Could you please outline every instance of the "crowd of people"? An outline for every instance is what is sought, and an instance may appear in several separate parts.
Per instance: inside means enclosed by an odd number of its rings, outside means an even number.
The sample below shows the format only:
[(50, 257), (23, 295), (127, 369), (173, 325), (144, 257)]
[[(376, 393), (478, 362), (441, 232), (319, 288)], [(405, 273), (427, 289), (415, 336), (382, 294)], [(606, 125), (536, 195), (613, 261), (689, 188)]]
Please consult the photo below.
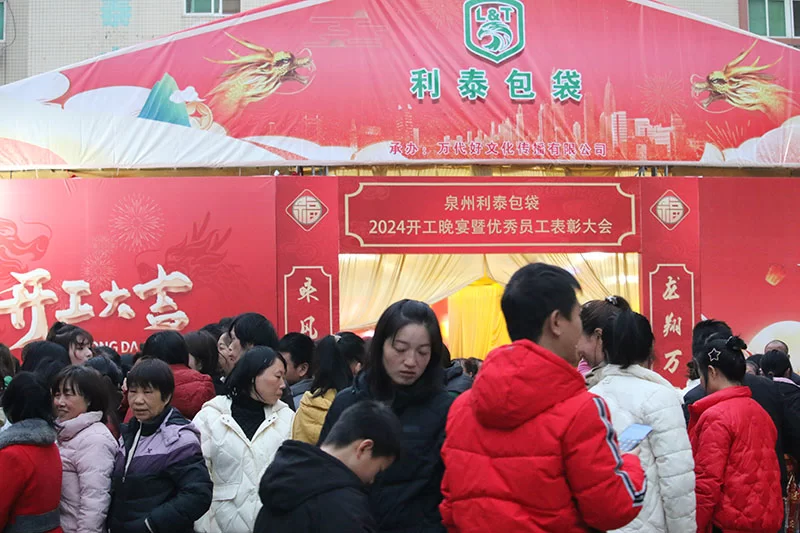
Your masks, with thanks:
[[(426, 303), (402, 299), (384, 310), (368, 340), (346, 331), (315, 340), (296, 332), (280, 338), (268, 318), (251, 311), (185, 334), (162, 330), (148, 337), (137, 354), (122, 354), (95, 344), (90, 332), (74, 324), (55, 323), (44, 340), (24, 346), (20, 362), (0, 344), (0, 531), (15, 533), (251, 533), (314, 532), (324, 533), (557, 532), (772, 533), (795, 530), (793, 464), (800, 456), (800, 377), (794, 373), (786, 344), (774, 340), (762, 354), (746, 357), (747, 346), (723, 321), (705, 320), (694, 327), (688, 388), (682, 392), (653, 370), (655, 338), (649, 321), (619, 296), (578, 304), (578, 280), (561, 268), (539, 263), (520, 268), (506, 285), (501, 304), (512, 343), (494, 350), (484, 359), (451, 359), (435, 313)], [(648, 433), (622, 447), (617, 436), (632, 427), (646, 427)]]

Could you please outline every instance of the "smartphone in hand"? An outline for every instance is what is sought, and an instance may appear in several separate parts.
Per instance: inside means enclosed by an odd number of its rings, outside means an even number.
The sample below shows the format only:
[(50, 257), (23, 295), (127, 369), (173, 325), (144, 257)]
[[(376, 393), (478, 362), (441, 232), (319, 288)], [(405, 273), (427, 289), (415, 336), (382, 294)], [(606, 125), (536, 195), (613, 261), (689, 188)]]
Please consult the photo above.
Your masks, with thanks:
[(635, 449), (652, 431), (652, 427), (640, 424), (632, 424), (619, 435), (619, 440), (620, 450), (623, 452), (629, 452)]

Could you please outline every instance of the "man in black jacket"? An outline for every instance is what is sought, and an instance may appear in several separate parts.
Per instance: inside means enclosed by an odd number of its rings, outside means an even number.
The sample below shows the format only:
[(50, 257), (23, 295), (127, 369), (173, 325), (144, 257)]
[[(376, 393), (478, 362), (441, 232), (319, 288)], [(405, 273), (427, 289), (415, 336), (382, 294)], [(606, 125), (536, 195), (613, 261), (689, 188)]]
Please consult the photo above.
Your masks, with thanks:
[(377, 527), (371, 514), (366, 490), (377, 474), (389, 467), (401, 451), (401, 423), (388, 407), (373, 401), (363, 401), (345, 410), (330, 432), (320, 448), (298, 441), (288, 441), (282, 445), (261, 480), (260, 495), (263, 505), (256, 522), (254, 533), (292, 533), (303, 532), (326, 533), (375, 533)]
[[(777, 386), (770, 379), (745, 373), (743, 384), (751, 389), (752, 397), (771, 417), (776, 427), (778, 435), (776, 446), (776, 452), (781, 472), (781, 481), (782, 489), (785, 495), (788, 477), (784, 457), (784, 434), (799, 434), (790, 430), (799, 431), (800, 427), (795, 430), (794, 425), (800, 425), (800, 420), (785, 415), (783, 401)], [(699, 353), (703, 348), (706, 342), (712, 337), (727, 338), (733, 335), (731, 328), (725, 322), (714, 320), (706, 320), (699, 323), (694, 327), (692, 345), (693, 354)], [(684, 413), (688, 426), (689, 418), (688, 406), (706, 396), (706, 391), (699, 385), (684, 395)]]

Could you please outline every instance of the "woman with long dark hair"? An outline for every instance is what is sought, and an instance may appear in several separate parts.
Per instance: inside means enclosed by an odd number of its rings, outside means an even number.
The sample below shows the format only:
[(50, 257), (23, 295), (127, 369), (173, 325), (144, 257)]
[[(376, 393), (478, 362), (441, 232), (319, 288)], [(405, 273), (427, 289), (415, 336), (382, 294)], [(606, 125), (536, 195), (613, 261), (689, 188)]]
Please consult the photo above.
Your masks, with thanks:
[(219, 364), (219, 355), (217, 342), (209, 332), (202, 330), (194, 332), (190, 332), (184, 336), (189, 352), (189, 367), (194, 370), (208, 376), (212, 379), (214, 386), (217, 395), (224, 395), (227, 390), (221, 378), (223, 374)]
[(629, 303), (621, 296), (610, 296), (600, 300), (593, 300), (581, 305), (581, 319), (583, 331), (577, 345), (578, 355), (581, 359), (578, 369), (584, 376), (588, 387), (596, 385), (601, 378), (602, 370), (606, 363), (603, 342), (603, 329), (607, 323), (622, 311), (631, 310)]
[(412, 300), (402, 300), (391, 305), (380, 317), (370, 347), (368, 368), (357, 377), (353, 385), (337, 395), (329, 411), (320, 435), (320, 443), (324, 440), (344, 410), (360, 401), (375, 400), (389, 404), (404, 426), (415, 429), (403, 433), (403, 443), (406, 454), (384, 472), (378, 475), (370, 491), (370, 506), (381, 531), (444, 532), (439, 507), (442, 497), (440, 488), (444, 470), (440, 455), (447, 416), (453, 397), (445, 391), (442, 363), (443, 345), (439, 322), (433, 310), (425, 303)]
[(290, 437), (294, 412), (280, 399), (285, 388), (286, 363), (280, 353), (266, 346), (256, 346), (246, 351), (241, 357), (226, 381), (228, 396), (217, 396), (206, 404), (193, 421), (200, 431), (202, 451), (214, 486), (213, 500), (210, 509), (195, 525), (195, 530), (201, 533), (252, 533), (261, 504), (258, 492), (260, 480), (282, 443)]
[(75, 365), (79, 365), (84, 363), (93, 356), (92, 346), (93, 344), (93, 337), (89, 332), (75, 325), (57, 322), (53, 324), (48, 332), (46, 340), (57, 343), (67, 349), (71, 364)]
[(344, 332), (336, 335), (328, 335), (318, 342), (315, 353), (316, 361), (314, 367), (316, 371), (309, 391), (305, 392), (299, 404), (293, 424), (292, 439), (316, 445), (326, 417), (337, 393), (352, 385), (355, 369), (362, 363), (365, 353), (363, 339), (350, 332)]

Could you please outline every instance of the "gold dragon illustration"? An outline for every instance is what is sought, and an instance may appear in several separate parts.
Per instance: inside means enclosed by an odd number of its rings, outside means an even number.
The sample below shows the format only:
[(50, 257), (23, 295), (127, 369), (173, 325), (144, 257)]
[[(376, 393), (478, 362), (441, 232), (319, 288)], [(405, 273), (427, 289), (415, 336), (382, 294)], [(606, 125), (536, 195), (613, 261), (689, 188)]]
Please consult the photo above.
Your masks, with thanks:
[(773, 81), (774, 76), (765, 72), (779, 63), (781, 58), (770, 64), (759, 65), (760, 57), (756, 57), (751, 65), (741, 64), (759, 41), (754, 41), (752, 45), (720, 70), (711, 72), (703, 81), (696, 81), (699, 76), (692, 76), (692, 91), (695, 98), (705, 93), (709, 94), (699, 103), (706, 111), (713, 102), (724, 101), (733, 107), (750, 111), (760, 111), (776, 122), (781, 122), (787, 119), (792, 108), (796, 105), (791, 96), (791, 91)]
[[(226, 124), (231, 120), (238, 118), (249, 104), (261, 101), (276, 92), (283, 83), (292, 81), (300, 83), (304, 87), (309, 85), (315, 66), (309, 50), (306, 57), (298, 57), (287, 51), (275, 51), (236, 37), (226, 32), (225, 35), (240, 45), (254, 53), (242, 56), (233, 50), (228, 50), (234, 59), (221, 60), (205, 58), (207, 61), (230, 66), (220, 77), (221, 81), (208, 93), (209, 107), (213, 110), (215, 122)], [(310, 75), (300, 75), (297, 69), (306, 69)]]

